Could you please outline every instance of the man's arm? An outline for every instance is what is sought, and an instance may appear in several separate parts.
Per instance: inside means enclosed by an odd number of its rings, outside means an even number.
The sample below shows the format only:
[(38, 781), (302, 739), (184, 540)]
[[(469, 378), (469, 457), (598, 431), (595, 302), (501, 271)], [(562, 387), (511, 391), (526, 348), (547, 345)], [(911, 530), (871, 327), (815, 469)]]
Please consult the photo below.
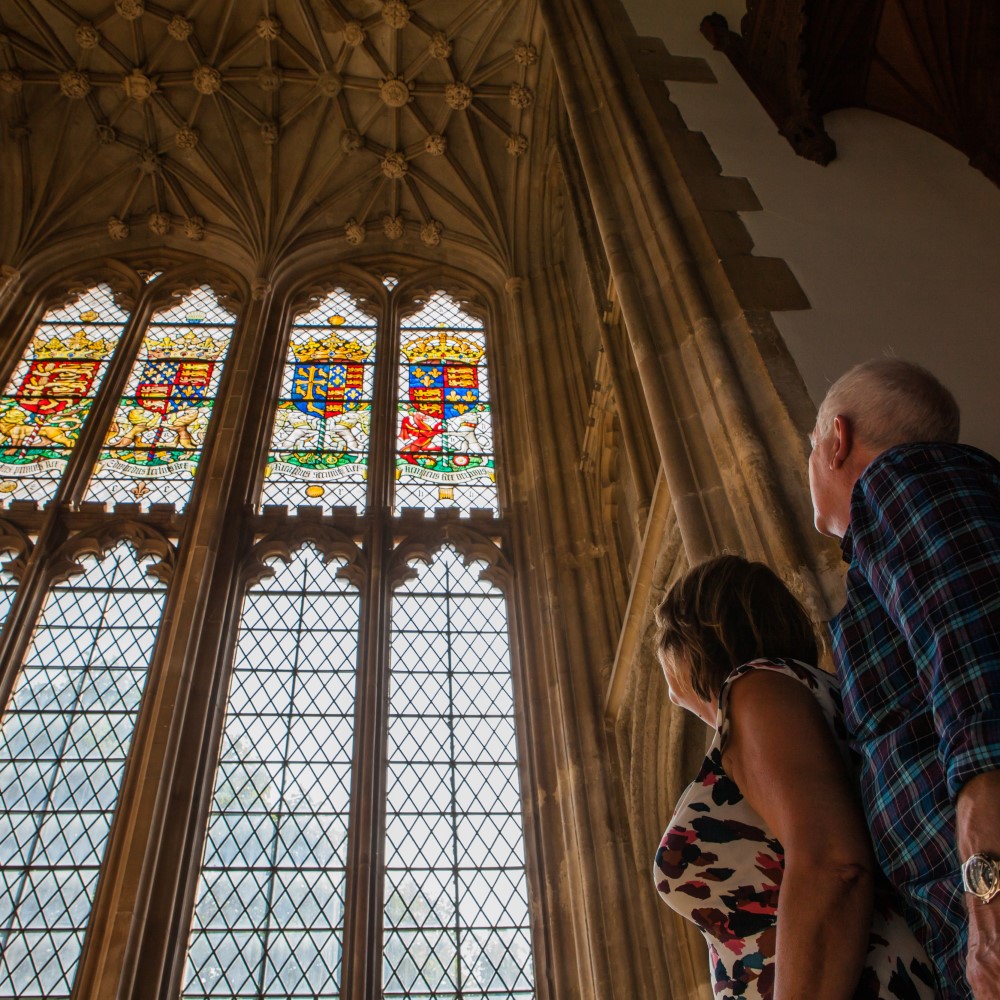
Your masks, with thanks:
[[(903, 635), (918, 667), (933, 717), (950, 797), (956, 804), (956, 851), (958, 864), (977, 851), (1000, 857), (1000, 494), (988, 475), (959, 464), (908, 469), (903, 465), (883, 468), (866, 485), (865, 496), (874, 519), (867, 528), (872, 557), (864, 568), (872, 587)], [(969, 895), (969, 975), (977, 1000), (1000, 1000), (1000, 897), (985, 906)]]
[[(959, 855), (963, 861), (975, 853), (985, 853), (1000, 859), (1000, 771), (989, 771), (972, 778), (960, 791), (957, 802), (957, 836)], [(1000, 894), (986, 904), (967, 894), (967, 905), (969, 913), (969, 937), (967, 977), (977, 1000), (997, 1000), (1000, 996)]]

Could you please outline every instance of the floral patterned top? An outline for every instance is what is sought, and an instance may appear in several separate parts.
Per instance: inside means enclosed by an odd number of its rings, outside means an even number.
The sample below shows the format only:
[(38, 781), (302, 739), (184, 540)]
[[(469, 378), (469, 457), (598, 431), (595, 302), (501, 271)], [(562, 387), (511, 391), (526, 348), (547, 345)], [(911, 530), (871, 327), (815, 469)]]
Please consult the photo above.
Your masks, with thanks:
[[(784, 849), (722, 767), (722, 751), (730, 728), (727, 713), (731, 683), (751, 670), (772, 670), (786, 674), (806, 686), (818, 700), (846, 761), (850, 760), (836, 678), (815, 667), (791, 660), (758, 660), (737, 668), (727, 679), (720, 693), (715, 737), (697, 777), (681, 797), (655, 857), (654, 873), (657, 889), (668, 905), (698, 926), (708, 942), (711, 979), (718, 999), (770, 1000), (773, 994), (777, 909), (784, 865)], [(908, 928), (887, 884), (878, 894), (866, 965), (853, 1000), (934, 1000), (934, 977), (923, 951)]]

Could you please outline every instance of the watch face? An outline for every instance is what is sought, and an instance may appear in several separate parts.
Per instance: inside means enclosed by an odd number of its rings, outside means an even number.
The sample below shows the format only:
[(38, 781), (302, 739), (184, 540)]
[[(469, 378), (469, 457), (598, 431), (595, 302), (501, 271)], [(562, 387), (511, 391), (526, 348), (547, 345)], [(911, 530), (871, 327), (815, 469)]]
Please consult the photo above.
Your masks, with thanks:
[(993, 895), (998, 886), (998, 875), (1000, 875), (1000, 866), (989, 858), (979, 855), (974, 855), (967, 864), (967, 883), (970, 890), (975, 894), (981, 896)]

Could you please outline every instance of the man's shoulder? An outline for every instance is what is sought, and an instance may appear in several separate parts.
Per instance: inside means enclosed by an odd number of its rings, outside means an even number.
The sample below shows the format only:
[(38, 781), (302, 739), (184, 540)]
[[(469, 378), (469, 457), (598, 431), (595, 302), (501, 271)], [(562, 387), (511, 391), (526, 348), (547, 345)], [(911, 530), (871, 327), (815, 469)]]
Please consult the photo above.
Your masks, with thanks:
[(993, 481), (1000, 487), (1000, 461), (990, 454), (972, 446), (945, 442), (921, 442), (896, 446), (881, 453), (869, 464), (858, 481), (866, 491), (879, 484), (887, 484), (955, 476), (980, 478), (986, 483)]
[(970, 446), (938, 442), (899, 445), (882, 453), (873, 460), (856, 483), (852, 499), (850, 529), (842, 544), (845, 558), (850, 563), (861, 545), (870, 558), (879, 558), (885, 545), (907, 532), (920, 533), (928, 524), (949, 525), (949, 532), (964, 521), (973, 509), (992, 525), (990, 531), (1000, 530), (1000, 461), (987, 453)]

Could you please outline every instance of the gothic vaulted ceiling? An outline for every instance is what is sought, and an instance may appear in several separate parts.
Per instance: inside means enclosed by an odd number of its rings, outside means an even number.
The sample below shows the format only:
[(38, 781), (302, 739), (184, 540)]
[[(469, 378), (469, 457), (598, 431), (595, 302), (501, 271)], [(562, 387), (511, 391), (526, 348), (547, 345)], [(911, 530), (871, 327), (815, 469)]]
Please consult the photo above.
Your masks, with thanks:
[(14, 265), (65, 239), (94, 237), (95, 247), (194, 242), (215, 238), (265, 268), (293, 248), (318, 240), (424, 249), (452, 241), (509, 260), (509, 221), (518, 174), (532, 145), (532, 112), (537, 100), (540, 45), (533, 0), (161, 0), (3, 0), (0, 10), (0, 107), (4, 133), (0, 150), (5, 220), (0, 225), (0, 254)]

